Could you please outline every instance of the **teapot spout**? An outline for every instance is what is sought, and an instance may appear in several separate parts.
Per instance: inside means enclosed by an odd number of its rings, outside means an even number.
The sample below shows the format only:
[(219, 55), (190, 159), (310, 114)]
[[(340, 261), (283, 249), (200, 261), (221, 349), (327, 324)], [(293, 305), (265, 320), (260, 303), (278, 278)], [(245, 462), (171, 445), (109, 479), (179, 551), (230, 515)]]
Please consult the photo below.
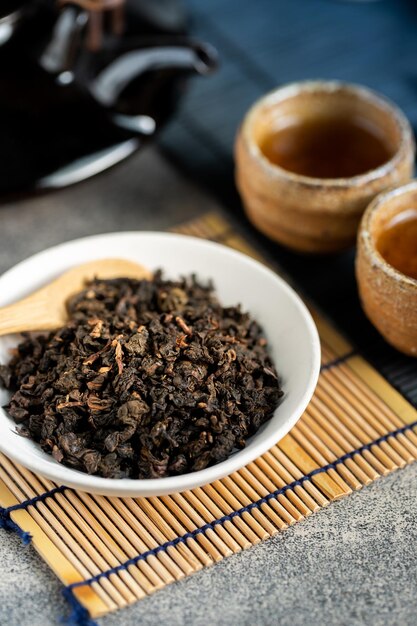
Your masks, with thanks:
[(145, 47), (137, 50), (131, 50), (120, 55), (96, 75), (89, 87), (90, 93), (100, 104), (106, 107), (114, 107), (123, 91), (132, 83), (146, 73), (169, 69), (174, 71), (207, 75), (214, 71), (217, 67), (218, 63), (216, 51), (211, 45), (181, 38), (181, 43)]
[(217, 69), (218, 65), (218, 57), (216, 49), (211, 44), (200, 42), (190, 42), (190, 49), (193, 53), (192, 61), (192, 68), (198, 75), (206, 75), (211, 73)]

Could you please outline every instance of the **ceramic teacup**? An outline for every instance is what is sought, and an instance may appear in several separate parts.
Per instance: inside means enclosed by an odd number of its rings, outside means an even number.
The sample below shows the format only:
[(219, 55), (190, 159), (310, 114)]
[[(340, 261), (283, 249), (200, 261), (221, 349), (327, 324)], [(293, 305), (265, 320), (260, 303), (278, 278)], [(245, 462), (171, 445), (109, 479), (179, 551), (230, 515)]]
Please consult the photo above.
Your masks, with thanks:
[(360, 298), (365, 312), (369, 319), (389, 343), (399, 350), (411, 356), (417, 356), (417, 279), (404, 274), (393, 266), (380, 254), (378, 243), (382, 235), (401, 213), (417, 207), (417, 181), (413, 181), (408, 184), (379, 195), (370, 205), (363, 216), (358, 235), (358, 244), (356, 262), (356, 273)]
[[(235, 149), (236, 167), (236, 180), (248, 217), (257, 228), (271, 238), (295, 250), (307, 252), (332, 252), (348, 247), (354, 243), (360, 219), (365, 208), (376, 195), (388, 188), (408, 181), (412, 175), (414, 156), (414, 142), (411, 127), (403, 113), (393, 104), (382, 96), (367, 88), (335, 81), (308, 81), (288, 85), (275, 90), (259, 100), (247, 113), (237, 137)], [(337, 119), (360, 119), (362, 124), (375, 130), (387, 149), (387, 159), (377, 167), (350, 177), (323, 178), (299, 174), (284, 168), (267, 158), (262, 147), (268, 134), (292, 124)], [(337, 147), (343, 152), (344, 144)]]

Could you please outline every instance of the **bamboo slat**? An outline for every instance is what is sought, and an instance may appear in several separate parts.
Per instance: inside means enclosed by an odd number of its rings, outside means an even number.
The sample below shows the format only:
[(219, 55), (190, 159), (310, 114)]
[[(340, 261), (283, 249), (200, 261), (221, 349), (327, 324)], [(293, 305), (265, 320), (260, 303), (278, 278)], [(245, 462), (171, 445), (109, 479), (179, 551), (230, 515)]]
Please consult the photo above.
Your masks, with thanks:
[[(96, 578), (74, 589), (74, 594), (93, 617), (121, 608), (201, 569), (253, 545), (302, 520), (331, 502), (363, 487), (378, 478), (417, 459), (417, 434), (411, 427), (402, 432), (390, 434), (417, 420), (417, 411), (377, 373), (321, 315), (313, 311), (321, 336), (323, 366), (316, 392), (304, 415), (291, 432), (260, 458), (232, 475), (212, 484), (183, 493), (162, 497), (118, 499), (79, 493), (69, 489), (11, 512), (10, 517), (20, 528), (31, 533), (34, 547), (66, 586)], [(56, 486), (48, 480), (37, 476), (0, 455), (0, 505), (10, 507), (48, 492)], [(259, 254), (218, 214), (212, 213), (181, 228), (180, 232), (218, 241), (258, 258)]]

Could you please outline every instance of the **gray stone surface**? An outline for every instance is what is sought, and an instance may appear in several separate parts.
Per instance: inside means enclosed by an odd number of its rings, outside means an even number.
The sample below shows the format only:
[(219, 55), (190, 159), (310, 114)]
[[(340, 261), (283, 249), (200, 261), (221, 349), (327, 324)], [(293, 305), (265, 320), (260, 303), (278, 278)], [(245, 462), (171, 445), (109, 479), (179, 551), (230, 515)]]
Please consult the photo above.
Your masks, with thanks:
[[(100, 626), (153, 626), (157, 624), (202, 626), (269, 625), (291, 626), (324, 625), (414, 626), (417, 621), (417, 464), (379, 481), (320, 512), (272, 539), (167, 588), (129, 608), (99, 620)], [(165, 228), (213, 207), (213, 203), (163, 161), (153, 150), (140, 154), (111, 173), (71, 189), (35, 199), (0, 207), (0, 272), (32, 253), (59, 242), (88, 234), (118, 230)], [(62, 586), (31, 547), (24, 548), (14, 535), (0, 531), (0, 626), (52, 626), (68, 611), (60, 592)]]
[(118, 167), (91, 180), (71, 188), (23, 201), (0, 205), (0, 272), (34, 253), (61, 242), (88, 235), (125, 230), (161, 230), (191, 218), (213, 207), (213, 203), (202, 195), (195, 187), (184, 180), (152, 149), (140, 153)]

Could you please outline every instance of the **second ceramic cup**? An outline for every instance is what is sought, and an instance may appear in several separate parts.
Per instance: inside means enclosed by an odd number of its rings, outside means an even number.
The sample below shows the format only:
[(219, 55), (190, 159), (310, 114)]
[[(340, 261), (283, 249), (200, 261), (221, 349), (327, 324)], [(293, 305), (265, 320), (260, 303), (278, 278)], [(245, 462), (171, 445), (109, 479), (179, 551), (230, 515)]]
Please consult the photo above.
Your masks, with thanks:
[[(373, 197), (388, 188), (408, 181), (412, 175), (414, 159), (414, 143), (412, 130), (404, 114), (394, 105), (382, 96), (367, 88), (335, 81), (309, 81), (291, 84), (276, 90), (259, 100), (249, 111), (238, 134), (235, 147), (236, 169), (236, 180), (248, 217), (257, 228), (271, 238), (293, 249), (306, 252), (330, 252), (340, 250), (354, 244), (361, 215)], [(344, 153), (357, 149), (347, 166), (348, 176), (338, 177), (337, 161), (343, 164)], [(363, 160), (365, 152), (372, 152), (372, 141), (381, 147), (381, 154), (374, 153), (375, 167), (368, 168)], [(279, 145), (281, 161), (270, 158), (271, 135)], [(278, 134), (283, 130), (297, 128), (308, 134), (301, 139), (301, 148), (297, 144), (297, 133)], [(302, 161), (303, 155), (296, 154), (305, 146), (317, 152), (309, 155), (310, 161)], [(361, 128), (342, 129), (348, 122)], [(324, 129), (326, 136), (320, 141), (320, 129)], [(306, 175), (304, 170), (309, 167), (314, 175)], [(326, 167), (332, 170), (331, 177), (326, 174)], [(329, 143), (329, 155), (323, 142)], [(323, 153), (329, 162), (323, 163)]]
[(356, 274), (361, 302), (367, 317), (391, 345), (408, 355), (417, 357), (417, 287), (416, 266), (417, 248), (415, 239), (417, 215), (417, 180), (403, 186), (386, 192), (375, 198), (365, 212), (359, 229), (356, 262)]

